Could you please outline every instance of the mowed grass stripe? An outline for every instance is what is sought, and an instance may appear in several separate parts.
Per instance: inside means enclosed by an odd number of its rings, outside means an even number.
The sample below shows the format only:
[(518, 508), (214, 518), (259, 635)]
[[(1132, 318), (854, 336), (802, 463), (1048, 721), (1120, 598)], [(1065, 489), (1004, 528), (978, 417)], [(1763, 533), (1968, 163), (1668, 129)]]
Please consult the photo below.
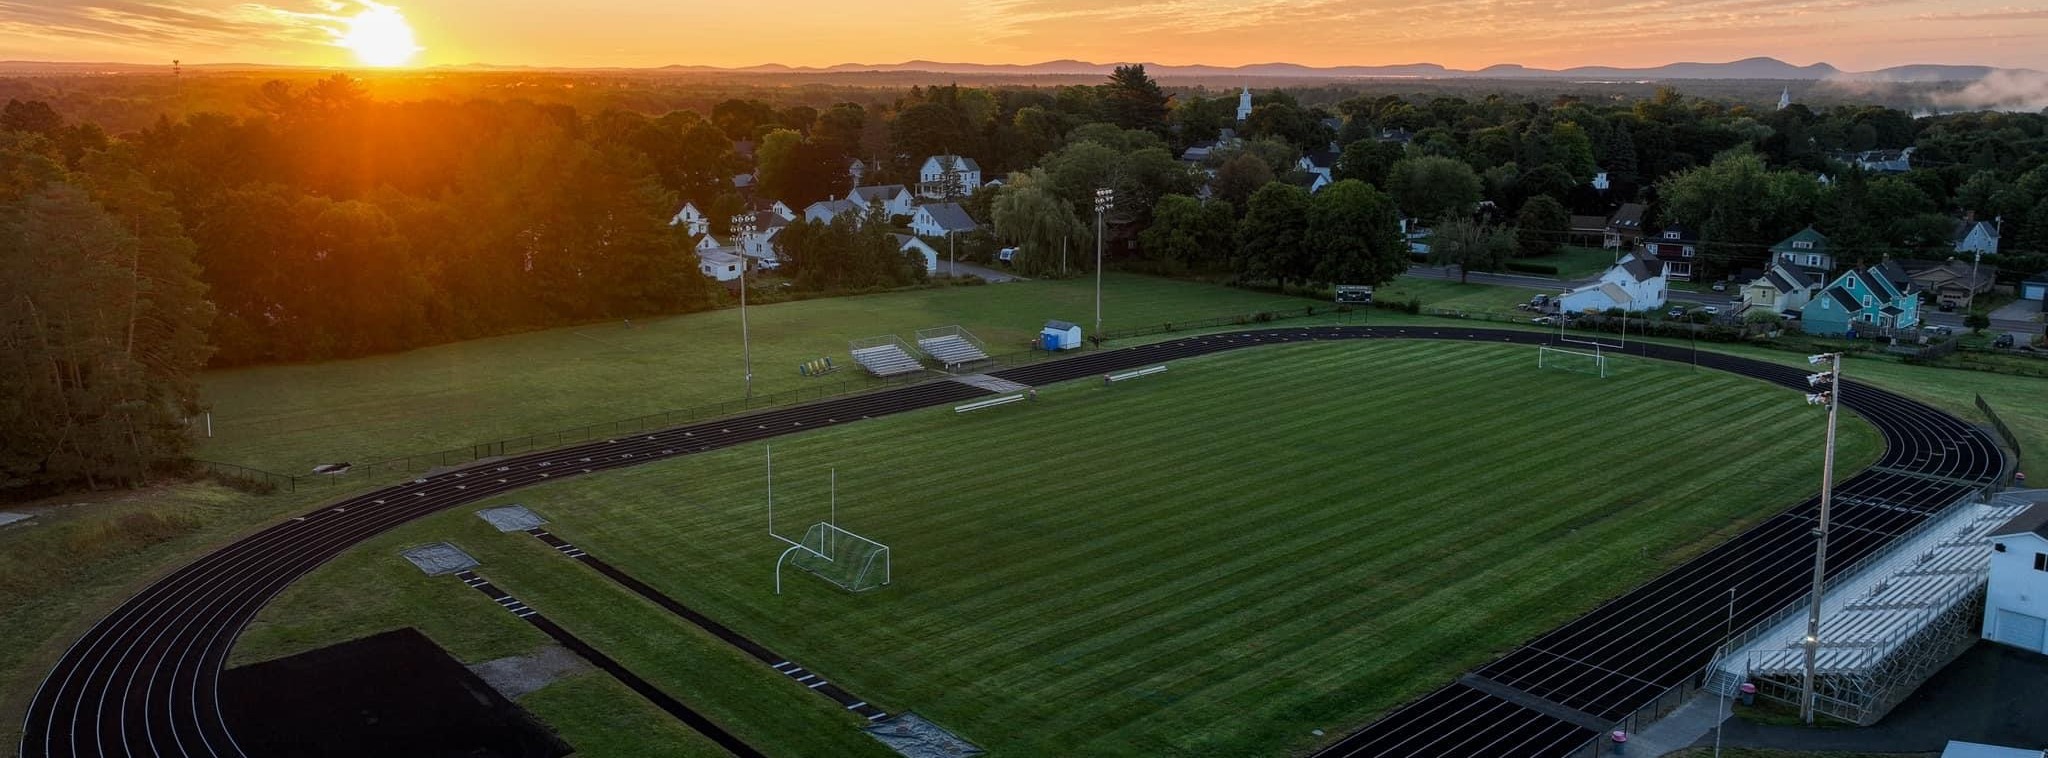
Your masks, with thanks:
[[(1040, 401), (959, 417), (942, 408), (776, 440), (778, 527), (788, 535), (825, 516), (825, 469), (838, 466), (841, 524), (895, 547), (895, 585), (855, 596), (789, 570), (782, 597), (770, 593), (775, 545), (764, 532), (760, 449), (729, 450), (536, 488), (515, 497), (555, 519), (553, 531), (855, 691), (929, 716), (1002, 755), (1265, 755), (1312, 746), (1311, 728), (1337, 734), (1592, 606), (1812, 491), (1808, 418), (1794, 393), (1735, 377), (1635, 359), (1615, 359), (1613, 379), (1538, 369), (1528, 347), (1392, 341), (1259, 347), (1177, 362), (1168, 374), (1103, 389), (1098, 379), (1042, 389)], [(1877, 446), (1866, 426), (1845, 425), (1845, 466), (1860, 465)]]

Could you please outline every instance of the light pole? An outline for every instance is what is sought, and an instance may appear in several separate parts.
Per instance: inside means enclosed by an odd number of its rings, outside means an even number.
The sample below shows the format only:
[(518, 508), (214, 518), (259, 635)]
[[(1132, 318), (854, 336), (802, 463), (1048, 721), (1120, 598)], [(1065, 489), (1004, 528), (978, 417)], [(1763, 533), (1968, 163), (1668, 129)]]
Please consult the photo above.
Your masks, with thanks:
[(956, 243), (954, 242), (955, 236), (955, 230), (948, 229), (946, 235), (949, 244), (948, 259), (949, 264), (948, 271), (948, 279), (957, 279), (957, 271), (955, 261), (955, 257)]
[(1105, 214), (1112, 208), (1114, 191), (1105, 187), (1096, 189), (1094, 207), (1097, 218), (1096, 230), (1097, 244), (1096, 277), (1096, 304), (1095, 333), (1099, 340), (1102, 333), (1102, 320), (1101, 297), (1103, 236)]
[(1828, 370), (1809, 375), (1809, 386), (1824, 389), (1807, 395), (1808, 405), (1826, 405), (1828, 409), (1820, 505), (1817, 525), (1814, 530), (1816, 540), (1813, 581), (1807, 631), (1804, 641), (1804, 672), (1801, 696), (1801, 719), (1808, 725), (1815, 723), (1816, 680), (1816, 661), (1820, 638), (1821, 608), (1824, 597), (1825, 565), (1829, 529), (1836, 432), (1840, 395), (1841, 353), (1825, 353), (1809, 356), (1810, 365), (1828, 365)]
[(1978, 281), (1978, 273), (1982, 255), (1982, 250), (1975, 250), (1973, 258), (1972, 273), (1968, 293), (1966, 297), (1965, 312), (1966, 316), (1973, 311), (1974, 297)]
[(740, 315), (742, 328), (745, 395), (746, 401), (751, 402), (751, 366), (750, 343), (746, 310), (747, 287), (746, 274), (750, 264), (744, 248), (746, 238), (755, 233), (758, 229), (756, 220), (753, 214), (738, 214), (731, 218), (732, 232), (735, 238), (735, 250), (739, 253), (740, 285)]

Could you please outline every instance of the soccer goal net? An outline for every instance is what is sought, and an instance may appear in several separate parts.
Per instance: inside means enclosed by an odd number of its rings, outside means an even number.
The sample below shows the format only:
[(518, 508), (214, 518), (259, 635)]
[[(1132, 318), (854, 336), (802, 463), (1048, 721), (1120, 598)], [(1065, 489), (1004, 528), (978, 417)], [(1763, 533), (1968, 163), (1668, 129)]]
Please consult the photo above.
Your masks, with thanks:
[[(889, 584), (891, 577), (891, 552), (888, 546), (832, 524), (821, 522), (809, 527), (801, 540), (785, 551), (782, 561), (820, 577), (850, 591), (859, 592), (873, 589)], [(780, 592), (780, 569), (778, 564), (777, 587)]]
[(1604, 378), (1608, 376), (1607, 356), (1596, 346), (1588, 350), (1576, 350), (1559, 348), (1548, 346), (1539, 346), (1539, 368), (1551, 368), (1589, 374)]

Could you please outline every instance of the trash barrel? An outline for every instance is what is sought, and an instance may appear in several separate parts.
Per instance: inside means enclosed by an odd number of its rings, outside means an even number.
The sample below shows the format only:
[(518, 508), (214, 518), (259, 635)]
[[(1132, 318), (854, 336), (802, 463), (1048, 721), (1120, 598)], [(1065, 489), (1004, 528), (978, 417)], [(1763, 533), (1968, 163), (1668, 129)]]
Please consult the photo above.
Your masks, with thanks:
[(1739, 686), (1740, 700), (1744, 706), (1753, 706), (1757, 690), (1757, 686), (1752, 683), (1746, 682)]
[(1610, 738), (1612, 747), (1611, 754), (1616, 755), (1626, 755), (1625, 748), (1628, 737), (1624, 730), (1615, 730), (1610, 733)]

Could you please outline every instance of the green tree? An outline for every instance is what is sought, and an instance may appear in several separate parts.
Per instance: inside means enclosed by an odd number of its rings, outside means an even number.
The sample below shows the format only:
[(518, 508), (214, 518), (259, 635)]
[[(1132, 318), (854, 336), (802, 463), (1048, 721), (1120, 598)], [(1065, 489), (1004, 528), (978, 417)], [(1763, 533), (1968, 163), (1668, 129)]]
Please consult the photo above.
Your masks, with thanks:
[(1393, 165), (1403, 157), (1404, 148), (1397, 142), (1382, 142), (1375, 139), (1363, 139), (1347, 144), (1341, 152), (1337, 164), (1333, 170), (1333, 180), (1358, 179), (1379, 188), (1389, 188), (1388, 179)]
[(1203, 270), (1227, 259), (1235, 242), (1236, 226), (1235, 212), (1228, 204), (1220, 201), (1205, 203), (1187, 195), (1169, 194), (1160, 199), (1154, 210), (1152, 223), (1139, 236), (1140, 247), (1148, 258), (1174, 262), (1188, 269)]
[(1308, 280), (1312, 270), (1312, 260), (1307, 253), (1310, 195), (1304, 188), (1270, 181), (1251, 195), (1247, 203), (1245, 217), (1239, 227), (1237, 254), (1233, 260), (1233, 271), (1241, 281), (1273, 281), (1284, 288), (1289, 282)]
[(1709, 257), (1704, 263), (1710, 275), (1762, 263), (1767, 254), (1766, 248), (1810, 223), (1822, 195), (1815, 176), (1795, 171), (1770, 171), (1754, 153), (1739, 151), (1721, 155), (1708, 166), (1689, 170), (1664, 179), (1658, 185), (1664, 220), (1696, 229), (1702, 238), (1730, 255)]
[(1256, 156), (1248, 153), (1239, 153), (1225, 161), (1218, 169), (1211, 186), (1217, 198), (1236, 207), (1249, 208), (1250, 199), (1254, 194), (1274, 181), (1275, 175), (1265, 162)]
[[(1093, 242), (1092, 231), (1075, 213), (1073, 205), (1061, 197), (1043, 169), (1011, 174), (991, 205), (992, 220), (1002, 239), (1019, 247), (1019, 255), (1012, 260), (1012, 265), (1027, 275), (1048, 275), (1091, 269), (1093, 257), (1081, 255), (1077, 252)], [(1060, 256), (1063, 242), (1075, 252), (1068, 261), (1063, 261)]]
[(1524, 202), (1516, 217), (1516, 237), (1520, 254), (1527, 256), (1538, 256), (1551, 254), (1558, 250), (1564, 237), (1570, 232), (1570, 215), (1561, 203), (1548, 195), (1537, 195)]
[(1149, 77), (1142, 63), (1116, 67), (1103, 89), (1101, 100), (1103, 110), (1111, 122), (1122, 128), (1155, 131), (1163, 129), (1168, 107), (1168, 98), (1156, 82)]
[(1431, 233), (1429, 258), (1432, 265), (1459, 267), (1460, 283), (1467, 282), (1471, 271), (1498, 271), (1517, 250), (1516, 230), (1478, 222), (1467, 218), (1456, 218), (1441, 223)]
[(1407, 249), (1398, 227), (1397, 211), (1389, 197), (1361, 181), (1347, 180), (1330, 184), (1311, 198), (1307, 216), (1306, 240), (1311, 262), (1305, 278), (1315, 283), (1381, 285), (1391, 281), (1407, 269)]
[(795, 191), (804, 181), (804, 173), (808, 167), (804, 165), (804, 136), (797, 131), (784, 128), (766, 133), (755, 149), (755, 183), (765, 197), (797, 199), (799, 194)]
[(1466, 163), (1452, 158), (1432, 156), (1401, 159), (1391, 167), (1388, 188), (1403, 210), (1413, 217), (1433, 221), (1470, 213), (1480, 198), (1481, 180)]

